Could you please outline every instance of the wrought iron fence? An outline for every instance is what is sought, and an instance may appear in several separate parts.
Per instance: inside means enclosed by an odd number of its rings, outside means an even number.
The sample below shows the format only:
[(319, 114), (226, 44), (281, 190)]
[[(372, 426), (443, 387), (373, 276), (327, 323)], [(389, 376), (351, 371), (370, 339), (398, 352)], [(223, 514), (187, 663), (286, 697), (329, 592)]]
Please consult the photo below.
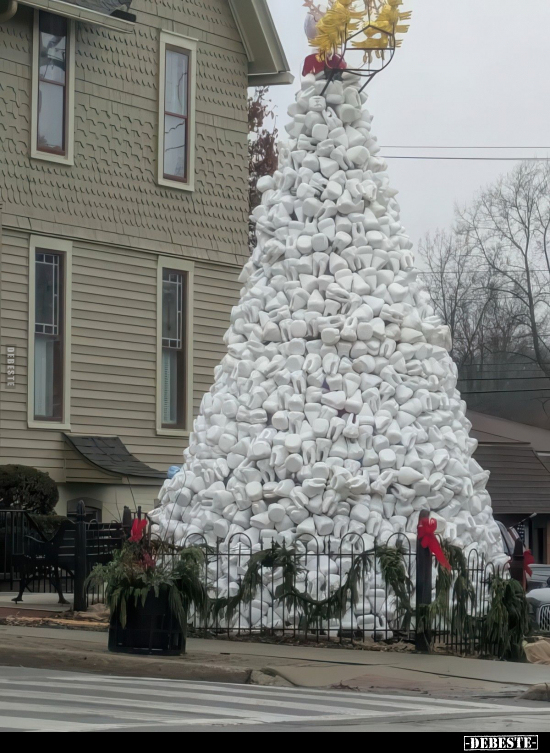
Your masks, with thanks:
[[(337, 543), (328, 536), (321, 545), (316, 537), (300, 536), (284, 557), (284, 567), (277, 564), (270, 539), (255, 548), (245, 534), (237, 534), (229, 541), (210, 546), (202, 535), (190, 535), (183, 546), (200, 546), (205, 553), (203, 576), (211, 607), (205, 615), (190, 614), (190, 622), (197, 634), (233, 637), (274, 636), (328, 643), (401, 640), (418, 643), (418, 611), (414, 602), (422, 571), (417, 572), (417, 541), (415, 535), (401, 533), (392, 535), (385, 545), (366, 550), (363, 537), (350, 533)], [(448, 591), (423, 628), (431, 647), (464, 655), (492, 652), (484, 641), (485, 620), (490, 606), (492, 578), (505, 573), (486, 561), (473, 549), (466, 559), (467, 596), (458, 588), (461, 572), (452, 572)], [(29, 538), (42, 534), (32, 518), (24, 511), (0, 510), (0, 589), (16, 591), (21, 577), (16, 564), (27, 551)], [(108, 563), (122, 542), (128, 523), (99, 524), (94, 521), (86, 524), (86, 573), (98, 563)], [(73, 594), (76, 546), (75, 529), (68, 528), (59, 551), (63, 592)], [(400, 553), (402, 587), (398, 594), (383, 573), (380, 556), (389, 549)], [(255, 567), (255, 591), (250, 598), (230, 605), (226, 600), (239, 595), (244, 580), (250, 576), (251, 567)], [(32, 583), (33, 592), (53, 593), (56, 589), (46, 577)], [(103, 601), (103, 589), (88, 589), (85, 596), (89, 604)], [(432, 579), (435, 587), (440, 573), (432, 562)], [(433, 600), (438, 598), (434, 587)]]
[(485, 632), (487, 615), (491, 604), (491, 584), (495, 577), (508, 577), (506, 570), (503, 566), (497, 567), (491, 562), (487, 563), (477, 550), (471, 550), (466, 559), (466, 572), (470, 587), (470, 594), (465, 598), (463, 593), (457, 594), (457, 579), (460, 574), (453, 571), (451, 588), (445, 604), (438, 611), (429, 628), (431, 632), (430, 638), (433, 648), (442, 648), (454, 654), (467, 655), (485, 654), (493, 655), (494, 647), (487, 643)]
[[(256, 597), (231, 612), (225, 607), (217, 609), (217, 604), (238, 593), (253, 556), (257, 559), (274, 551), (270, 546), (253, 547), (245, 535), (240, 534), (226, 544), (209, 547), (202, 536), (191, 535), (184, 546), (201, 546), (207, 554), (203, 580), (212, 606), (206, 616), (192, 615), (192, 626), (199, 633), (233, 636), (276, 635), (307, 638), (319, 642), (327, 641), (354, 642), (369, 637), (379, 640), (397, 638), (413, 640), (414, 636), (406, 605), (392, 591), (383, 577), (379, 562), (380, 546), (367, 551), (361, 537), (354, 534), (346, 536), (337, 547), (328, 538), (321, 547), (314, 537), (299, 537), (287, 556), (288, 569), (292, 572), (291, 582), (283, 567), (276, 567), (268, 555), (258, 566), (258, 587)], [(408, 538), (397, 533), (387, 544), (400, 549), (406, 580), (406, 602), (412, 602), (415, 571), (415, 555)], [(328, 600), (338, 592), (346, 597), (346, 609), (328, 610)], [(354, 584), (350, 583), (349, 572), (354, 571)], [(350, 597), (355, 590), (354, 607)]]
[[(36, 555), (37, 546), (51, 538), (53, 531), (46, 527), (47, 521), (42, 518), (40, 523), (25, 510), (0, 510), (0, 590), (14, 592), (18, 591), (25, 569), (28, 573), (29, 558)], [(86, 524), (86, 568), (89, 573), (97, 563), (109, 563), (115, 550), (120, 547), (123, 539), (122, 525), (118, 522), (104, 523), (91, 521)], [(76, 555), (75, 525), (69, 525), (66, 529), (56, 555), (62, 590), (66, 594), (72, 594), (74, 590), (74, 582)], [(26, 591), (33, 593), (56, 593), (55, 585), (46, 574), (42, 574), (27, 585)], [(87, 590), (89, 603), (95, 603), (102, 600), (103, 596), (101, 589), (91, 589)]]
[[(336, 548), (328, 537), (323, 546), (313, 537), (300, 537), (290, 553), (289, 568), (292, 572), (290, 584), (281, 568), (275, 568), (269, 558), (262, 558), (272, 550), (264, 545), (254, 548), (242, 533), (228, 543), (209, 548), (203, 536), (192, 534), (184, 546), (200, 546), (206, 553), (204, 583), (213, 607), (204, 615), (192, 614), (192, 626), (197, 633), (231, 637), (274, 636), (323, 642), (356, 643), (366, 640), (415, 642), (417, 626), (415, 595), (417, 583), (416, 538), (398, 533), (389, 539), (385, 547), (375, 547), (367, 551), (360, 536), (348, 534)], [(471, 597), (463, 604), (463, 595), (457, 588), (458, 571), (452, 573), (451, 584), (444, 603), (434, 613), (427, 628), (431, 648), (471, 656), (491, 649), (483, 644), (485, 619), (490, 605), (490, 585), (493, 577), (504, 574), (473, 550), (466, 560)], [(237, 595), (254, 555), (262, 563), (258, 565), (259, 586), (255, 597), (228, 613), (227, 608), (215, 609), (216, 604)], [(400, 553), (404, 574), (402, 596), (398, 595), (383, 576), (379, 557), (389, 546)], [(327, 599), (343, 588), (346, 600), (344, 608), (330, 614), (326, 607)], [(349, 587), (348, 574), (352, 569), (358, 573), (355, 592)], [(434, 587), (439, 572), (433, 564)], [(309, 594), (311, 601), (304, 601), (298, 594)]]

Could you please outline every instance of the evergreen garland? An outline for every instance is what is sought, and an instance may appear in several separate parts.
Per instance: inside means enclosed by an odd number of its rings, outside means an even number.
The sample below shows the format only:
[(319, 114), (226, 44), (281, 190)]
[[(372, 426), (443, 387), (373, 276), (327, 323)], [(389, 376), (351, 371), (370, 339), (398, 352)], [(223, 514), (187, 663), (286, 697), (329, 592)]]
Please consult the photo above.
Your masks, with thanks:
[(482, 635), (482, 646), (485, 653), (490, 653), (502, 660), (513, 661), (522, 661), (525, 657), (523, 645), (524, 638), (530, 633), (530, 624), (527, 603), (524, 590), (519, 582), (515, 580), (505, 580), (496, 576), (491, 583), (491, 603), (486, 619)]
[(216, 619), (223, 615), (229, 623), (239, 606), (248, 604), (254, 599), (258, 589), (262, 584), (262, 571), (264, 567), (283, 568), (283, 582), (276, 590), (274, 596), (289, 609), (299, 603), (304, 613), (305, 633), (312, 623), (342, 618), (346, 612), (349, 604), (355, 605), (359, 602), (361, 581), (370, 570), (373, 557), (378, 559), (386, 587), (391, 588), (396, 596), (398, 607), (404, 625), (409, 625), (412, 612), (409, 594), (412, 585), (404, 566), (402, 555), (397, 549), (385, 546), (380, 546), (373, 550), (353, 556), (352, 566), (340, 586), (324, 598), (319, 600), (296, 587), (297, 576), (301, 572), (305, 572), (305, 568), (297, 564), (297, 551), (275, 545), (272, 549), (264, 550), (253, 554), (249, 561), (247, 570), (235, 595), (211, 600), (210, 609)]
[(524, 592), (520, 584), (494, 573), (489, 584), (490, 606), (486, 615), (476, 616), (471, 614), (475, 605), (476, 593), (463, 552), (459, 547), (444, 543), (442, 547), (453, 571), (438, 566), (434, 599), (430, 605), (418, 605), (415, 611), (410, 599), (412, 584), (403, 562), (403, 553), (394, 547), (382, 546), (353, 556), (353, 564), (339, 587), (322, 599), (316, 599), (305, 590), (298, 589), (296, 585), (299, 574), (306, 572), (306, 568), (299, 564), (297, 551), (276, 545), (272, 548), (255, 553), (250, 558), (246, 572), (235, 595), (210, 600), (210, 612), (217, 618), (224, 616), (229, 623), (240, 606), (250, 604), (262, 586), (263, 568), (282, 568), (283, 582), (277, 588), (274, 595), (289, 610), (299, 604), (304, 614), (304, 632), (308, 632), (309, 626), (315, 622), (341, 619), (349, 608), (359, 603), (361, 583), (372, 567), (373, 560), (378, 560), (387, 593), (392, 590), (397, 602), (397, 622), (404, 631), (410, 628), (412, 618), (416, 616), (416, 631), (425, 635), (427, 647), (433, 645), (437, 625), (446, 622), (453, 637), (471, 653), (479, 650), (481, 654), (519, 662), (524, 656), (523, 641), (529, 630), (528, 610)]

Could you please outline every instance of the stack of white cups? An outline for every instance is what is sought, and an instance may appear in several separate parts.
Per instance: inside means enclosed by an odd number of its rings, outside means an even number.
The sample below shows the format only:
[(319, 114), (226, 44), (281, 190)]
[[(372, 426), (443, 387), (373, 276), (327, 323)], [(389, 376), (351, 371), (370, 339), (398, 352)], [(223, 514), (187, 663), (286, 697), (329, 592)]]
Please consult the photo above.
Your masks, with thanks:
[[(418, 282), (410, 242), (401, 223), (395, 190), (390, 187), (386, 164), (371, 133), (371, 116), (363, 107), (366, 98), (357, 75), (343, 71), (342, 79), (328, 83), (323, 74), (306, 76), (290, 112), (289, 143), (281, 147), (278, 172), (259, 181), (262, 203), (253, 213), (258, 243), (240, 278), (244, 286), (224, 340), (229, 351), (215, 371), (215, 384), (203, 399), (181, 472), (164, 484), (160, 494), (161, 506), (151, 514), (156, 534), (179, 545), (199, 533), (212, 545), (264, 548), (273, 542), (291, 547), (297, 538), (310, 551), (362, 551), (395, 540), (398, 532), (409, 538), (414, 548), (420, 510), (429, 510), (443, 539), (498, 563), (506, 561), (486, 486), (489, 475), (471, 457), (477, 446), (457, 386), (457, 369), (450, 356), (450, 332), (434, 312), (428, 291)], [(387, 604), (383, 585), (376, 595), (374, 572), (363, 603), (350, 608), (344, 622), (372, 631), (382, 627), (382, 614), (391, 613), (395, 603)], [(302, 587), (322, 596), (340, 585), (339, 558), (327, 556), (320, 571), (312, 561)], [(277, 624), (283, 619), (270, 576), (252, 610), (252, 623)], [(220, 594), (237, 584), (240, 574), (227, 562), (212, 590)], [(248, 607), (238, 619), (249, 624), (251, 611)]]

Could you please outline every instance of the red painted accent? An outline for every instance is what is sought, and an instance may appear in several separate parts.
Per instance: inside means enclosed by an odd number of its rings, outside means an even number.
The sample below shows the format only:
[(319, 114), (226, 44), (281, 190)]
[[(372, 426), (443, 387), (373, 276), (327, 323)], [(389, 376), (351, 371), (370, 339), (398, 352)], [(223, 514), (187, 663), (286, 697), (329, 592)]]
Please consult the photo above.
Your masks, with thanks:
[(446, 558), (435, 534), (437, 527), (437, 521), (433, 519), (425, 518), (420, 520), (418, 526), (418, 537), (423, 548), (428, 548), (438, 561), (440, 565), (449, 571), (452, 569), (450, 564)]
[(531, 565), (535, 563), (535, 559), (530, 549), (524, 551), (523, 561), (523, 565), (524, 571), (527, 575), (532, 576), (532, 572)]
[(305, 76), (311, 73), (317, 74), (322, 72), (326, 69), (344, 69), (348, 67), (344, 59), (339, 56), (333, 56), (325, 61), (326, 60), (319, 60), (317, 54), (311, 54), (305, 60), (302, 75)]

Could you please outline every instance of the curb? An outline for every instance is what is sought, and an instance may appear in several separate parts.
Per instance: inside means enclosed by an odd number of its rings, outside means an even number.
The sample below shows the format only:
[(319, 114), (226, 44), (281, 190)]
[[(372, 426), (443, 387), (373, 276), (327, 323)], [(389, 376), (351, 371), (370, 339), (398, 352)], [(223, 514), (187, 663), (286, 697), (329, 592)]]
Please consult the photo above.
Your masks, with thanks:
[(199, 681), (238, 684), (249, 684), (253, 670), (248, 668), (243, 669), (187, 662), (184, 657), (177, 661), (152, 657), (134, 657), (112, 653), (103, 653), (72, 651), (39, 650), (22, 646), (18, 648), (0, 645), (0, 665), (4, 666), (91, 673), (125, 676)]

